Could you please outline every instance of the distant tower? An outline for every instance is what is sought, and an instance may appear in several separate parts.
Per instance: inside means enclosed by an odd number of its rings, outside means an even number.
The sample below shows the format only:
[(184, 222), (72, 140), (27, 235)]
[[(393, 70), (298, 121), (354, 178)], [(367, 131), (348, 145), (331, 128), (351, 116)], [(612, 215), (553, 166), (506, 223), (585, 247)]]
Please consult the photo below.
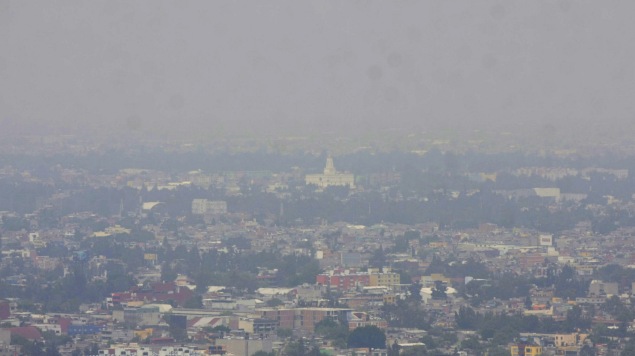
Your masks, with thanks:
[(334, 166), (333, 160), (331, 155), (329, 154), (326, 161), (326, 165), (324, 169), (324, 175), (332, 175), (336, 174), (336, 170)]

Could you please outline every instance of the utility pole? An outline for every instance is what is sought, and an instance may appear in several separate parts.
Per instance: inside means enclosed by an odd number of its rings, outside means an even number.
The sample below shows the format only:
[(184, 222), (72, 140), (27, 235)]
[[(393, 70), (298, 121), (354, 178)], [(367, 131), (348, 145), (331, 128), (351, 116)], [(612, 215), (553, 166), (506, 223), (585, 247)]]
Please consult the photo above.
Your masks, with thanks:
[(244, 336), (245, 342), (245, 356), (249, 356), (249, 333), (245, 333), (245, 338)]

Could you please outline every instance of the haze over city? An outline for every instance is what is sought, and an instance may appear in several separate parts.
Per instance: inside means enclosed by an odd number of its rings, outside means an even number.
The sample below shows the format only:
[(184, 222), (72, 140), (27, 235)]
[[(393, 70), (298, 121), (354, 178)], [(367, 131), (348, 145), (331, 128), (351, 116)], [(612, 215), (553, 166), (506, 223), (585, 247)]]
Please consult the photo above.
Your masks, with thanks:
[(167, 1), (163, 0), (27, 1), (0, 0), (0, 355), (44, 356), (146, 355), (169, 356), (635, 356), (635, 60), (634, 1), (370, 0)]
[(361, 1), (171, 2), (167, 1), (31, 2), (1, 0), (0, 5), (0, 118), (3, 135), (60, 134), (118, 135), (125, 133), (184, 139), (201, 139), (226, 136), (267, 136), (324, 134), (353, 135), (391, 131), (403, 132), (506, 131), (528, 135), (611, 140), (634, 133), (635, 49), (631, 44), (635, 3), (626, 1), (607, 3), (592, 1)]

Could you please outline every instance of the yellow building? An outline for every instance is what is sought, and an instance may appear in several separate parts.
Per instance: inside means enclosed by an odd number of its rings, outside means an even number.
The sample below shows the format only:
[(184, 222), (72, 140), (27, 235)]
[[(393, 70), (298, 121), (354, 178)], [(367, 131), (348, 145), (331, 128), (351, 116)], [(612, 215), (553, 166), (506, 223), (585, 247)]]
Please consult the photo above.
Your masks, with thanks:
[(511, 346), (511, 356), (535, 356), (542, 355), (542, 346), (523, 344), (517, 344), (519, 345), (515, 345)]
[(145, 340), (152, 336), (153, 334), (153, 329), (151, 328), (148, 328), (140, 330), (135, 330), (134, 333), (135, 337), (136, 337), (141, 340)]
[(383, 296), (383, 300), (384, 304), (393, 305), (395, 305), (397, 300), (397, 296), (394, 294), (386, 294)]
[(396, 273), (371, 273), (369, 276), (369, 286), (391, 286), (395, 285), (400, 284), (400, 275)]

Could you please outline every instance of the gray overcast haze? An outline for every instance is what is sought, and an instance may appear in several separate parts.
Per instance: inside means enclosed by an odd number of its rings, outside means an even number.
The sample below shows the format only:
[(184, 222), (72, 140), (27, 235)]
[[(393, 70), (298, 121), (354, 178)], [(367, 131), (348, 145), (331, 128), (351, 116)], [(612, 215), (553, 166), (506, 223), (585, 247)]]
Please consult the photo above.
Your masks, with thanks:
[(468, 130), (477, 129), (538, 133), (618, 135), (635, 133), (635, 21), (635, 1), (620, 1), (188, 1), (0, 1), (0, 123), (5, 134), (87, 132), (114, 133), (133, 132), (184, 138), (200, 138), (224, 135), (343, 133), (355, 134), (392, 129), (401, 131)]

